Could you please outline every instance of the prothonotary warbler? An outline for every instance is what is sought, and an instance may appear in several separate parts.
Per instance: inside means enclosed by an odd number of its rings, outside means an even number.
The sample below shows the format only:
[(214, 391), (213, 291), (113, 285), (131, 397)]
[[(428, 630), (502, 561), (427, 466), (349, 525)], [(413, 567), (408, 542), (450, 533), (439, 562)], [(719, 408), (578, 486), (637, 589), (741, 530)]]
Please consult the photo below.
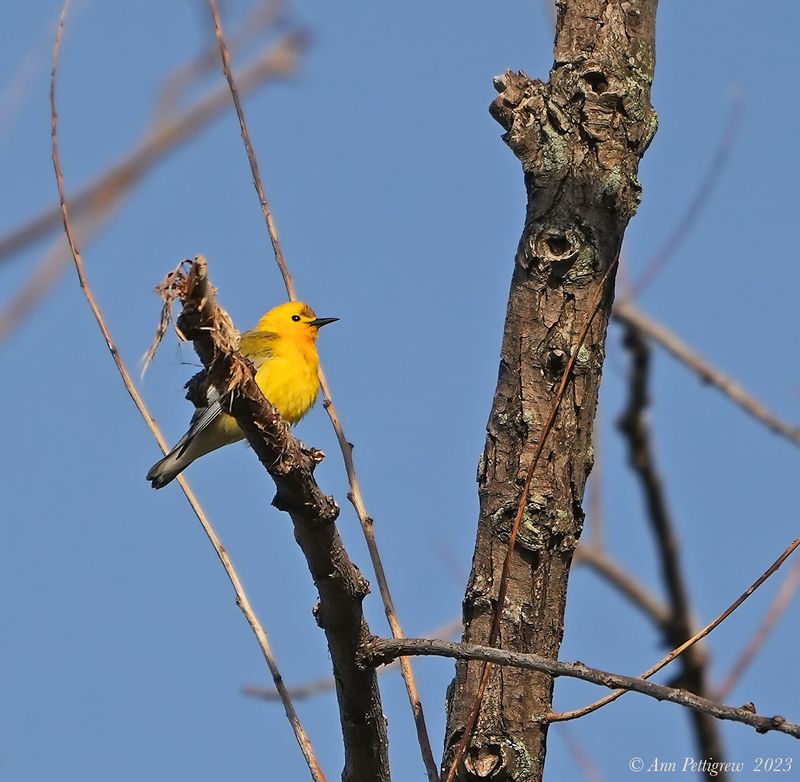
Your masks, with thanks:
[[(318, 318), (309, 306), (300, 302), (290, 302), (274, 308), (262, 317), (255, 328), (241, 335), (240, 352), (255, 365), (257, 385), (284, 419), (291, 424), (297, 423), (315, 403), (319, 390), (318, 368), (319, 364), (316, 342), (320, 328), (339, 318)], [(233, 417), (223, 411), (221, 400), (210, 398), (208, 406), (196, 410), (188, 431), (168, 454), (151, 468), (146, 477), (154, 488), (159, 489), (170, 482), (196, 459), (223, 446), (243, 439), (244, 435)]]

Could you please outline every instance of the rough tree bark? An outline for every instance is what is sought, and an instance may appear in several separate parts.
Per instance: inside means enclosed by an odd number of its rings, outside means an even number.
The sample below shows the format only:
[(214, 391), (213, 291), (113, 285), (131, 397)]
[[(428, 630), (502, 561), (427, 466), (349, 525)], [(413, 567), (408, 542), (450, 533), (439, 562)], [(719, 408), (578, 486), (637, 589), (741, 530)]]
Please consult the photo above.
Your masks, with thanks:
[[(528, 199), (525, 226), (515, 259), (502, 346), (498, 383), (487, 428), (487, 440), (478, 473), (480, 512), (472, 570), (464, 600), (465, 642), (485, 644), (489, 636), (509, 533), (532, 454), (554, 400), (555, 390), (580, 331), (590, 315), (591, 302), (602, 275), (618, 256), (625, 229), (640, 200), (637, 165), (655, 133), (657, 120), (649, 99), (655, 61), (655, 21), (657, 0), (558, 0), (554, 64), (547, 84), (510, 71), (494, 82), (499, 94), (489, 110), (506, 131), (504, 139), (522, 163)], [(604, 354), (605, 334), (613, 296), (605, 296), (577, 359), (572, 378), (535, 474), (519, 535), (501, 623), (500, 647), (556, 658), (561, 644), (566, 592), (571, 559), (582, 529), (584, 485), (592, 464), (592, 428)], [(540, 719), (551, 710), (553, 680), (547, 674), (495, 667), (489, 682), (480, 715), (458, 778), (527, 781), (542, 779), (548, 726)], [(449, 695), (444, 767), (448, 768), (471, 711), (481, 671), (481, 662), (459, 662)]]

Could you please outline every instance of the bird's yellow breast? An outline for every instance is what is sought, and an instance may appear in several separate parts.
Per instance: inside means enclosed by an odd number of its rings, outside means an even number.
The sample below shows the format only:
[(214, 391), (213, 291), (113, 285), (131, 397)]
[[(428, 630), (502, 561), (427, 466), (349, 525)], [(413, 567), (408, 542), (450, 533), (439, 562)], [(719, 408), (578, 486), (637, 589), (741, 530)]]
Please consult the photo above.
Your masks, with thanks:
[(256, 375), (256, 382), (268, 400), (275, 406), (282, 417), (291, 424), (297, 423), (315, 403), (319, 391), (318, 358), (315, 346), (311, 344), (307, 346), (301, 343), (278, 345), (273, 353), (258, 368)]

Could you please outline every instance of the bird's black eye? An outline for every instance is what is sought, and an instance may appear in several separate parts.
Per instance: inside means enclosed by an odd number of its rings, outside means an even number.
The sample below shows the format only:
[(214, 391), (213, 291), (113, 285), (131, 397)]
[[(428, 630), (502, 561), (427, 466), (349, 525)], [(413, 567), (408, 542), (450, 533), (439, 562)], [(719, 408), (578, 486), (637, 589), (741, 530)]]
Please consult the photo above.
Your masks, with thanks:
[(295, 322), (299, 322), (301, 321), (301, 317), (299, 315), (295, 314), (296, 315), (292, 315), (291, 319)]

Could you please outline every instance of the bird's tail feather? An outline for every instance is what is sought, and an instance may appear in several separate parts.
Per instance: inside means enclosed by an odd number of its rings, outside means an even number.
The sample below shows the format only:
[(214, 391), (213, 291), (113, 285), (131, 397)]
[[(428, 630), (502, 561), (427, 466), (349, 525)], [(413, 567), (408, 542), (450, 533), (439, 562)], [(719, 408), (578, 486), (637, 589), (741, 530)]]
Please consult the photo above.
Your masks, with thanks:
[(172, 481), (187, 467), (194, 461), (195, 455), (188, 452), (184, 437), (166, 456), (153, 465), (147, 474), (146, 478), (154, 489), (160, 489)]
[(243, 434), (236, 424), (234, 419), (227, 416), (217, 418), (212, 425), (197, 431), (194, 425), (190, 429), (164, 458), (159, 461), (151, 468), (146, 477), (150, 481), (153, 488), (158, 489), (168, 484), (194, 461), (202, 456), (223, 446), (245, 438)]

